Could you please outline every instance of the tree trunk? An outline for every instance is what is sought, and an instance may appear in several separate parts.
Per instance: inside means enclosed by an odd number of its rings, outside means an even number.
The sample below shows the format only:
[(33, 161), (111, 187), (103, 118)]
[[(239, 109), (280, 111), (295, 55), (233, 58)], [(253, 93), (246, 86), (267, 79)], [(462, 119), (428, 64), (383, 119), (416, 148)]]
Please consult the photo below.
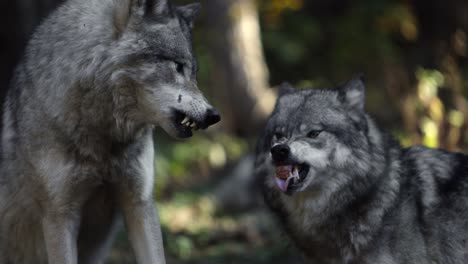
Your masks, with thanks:
[(257, 8), (252, 0), (211, 0), (206, 7), (206, 16), (207, 28), (210, 37), (205, 40), (213, 53), (213, 65), (211, 83), (212, 90), (208, 91), (214, 98), (222, 112), (224, 127), (227, 131), (243, 136), (250, 136), (255, 135), (274, 106), (277, 94), (268, 86), (268, 71), (265, 64), (260, 36), (260, 28), (258, 18)]

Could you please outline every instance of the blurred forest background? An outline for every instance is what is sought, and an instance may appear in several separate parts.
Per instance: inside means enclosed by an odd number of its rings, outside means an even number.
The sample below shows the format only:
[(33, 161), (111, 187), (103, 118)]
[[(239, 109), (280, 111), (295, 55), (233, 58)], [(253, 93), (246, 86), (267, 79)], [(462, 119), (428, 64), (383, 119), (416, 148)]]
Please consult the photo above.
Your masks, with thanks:
[[(199, 85), (224, 117), (221, 123), (187, 141), (176, 142), (160, 131), (156, 131), (157, 167), (155, 192), (163, 225), (168, 263), (301, 263), (301, 257), (289, 244), (285, 236), (263, 205), (254, 183), (252, 154), (256, 138), (273, 106), (276, 98), (275, 86), (286, 80), (299, 87), (330, 87), (344, 82), (357, 73), (364, 73), (367, 80), (367, 109), (380, 125), (390, 130), (404, 146), (419, 144), (459, 151), (467, 150), (468, 84), (467, 36), (468, 30), (468, 0), (310, 0), (202, 0), (203, 8), (195, 27), (194, 43), (200, 65)], [(17, 0), (0, 2), (0, 88), (3, 96), (16, 64), (22, 55), (25, 44), (37, 24), (62, 1), (56, 0)], [(134, 263), (134, 257), (123, 232), (116, 241), (109, 263)], [(189, 3), (181, 0), (178, 4)]]

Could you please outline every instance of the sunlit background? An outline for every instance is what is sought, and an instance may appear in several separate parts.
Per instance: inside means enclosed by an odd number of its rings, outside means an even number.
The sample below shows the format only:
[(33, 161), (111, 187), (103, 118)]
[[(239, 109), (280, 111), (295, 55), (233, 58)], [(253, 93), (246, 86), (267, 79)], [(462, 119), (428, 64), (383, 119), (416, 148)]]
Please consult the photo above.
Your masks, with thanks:
[[(316, 87), (330, 87), (344, 82), (357, 73), (364, 73), (367, 81), (367, 109), (381, 126), (387, 128), (405, 146), (420, 144), (457, 151), (467, 150), (467, 88), (468, 69), (467, 58), (468, 4), (467, 0), (363, 0), (359, 1), (343, 0), (205, 0), (195, 28), (194, 43), (200, 65), (199, 85), (214, 105), (221, 110), (223, 118), (221, 123), (187, 141), (176, 142), (159, 130), (156, 134), (157, 169), (155, 194), (162, 222), (168, 263), (301, 263), (301, 258), (263, 205), (252, 172), (255, 141), (276, 99), (276, 86), (285, 80), (301, 88)], [(0, 2), (0, 53), (0, 86), (4, 93), (13, 70), (33, 29), (60, 1), (56, 0), (19, 0)], [(134, 263), (134, 258), (125, 235), (121, 233), (116, 241), (109, 263)], [(190, 1), (176, 1), (180, 4)]]

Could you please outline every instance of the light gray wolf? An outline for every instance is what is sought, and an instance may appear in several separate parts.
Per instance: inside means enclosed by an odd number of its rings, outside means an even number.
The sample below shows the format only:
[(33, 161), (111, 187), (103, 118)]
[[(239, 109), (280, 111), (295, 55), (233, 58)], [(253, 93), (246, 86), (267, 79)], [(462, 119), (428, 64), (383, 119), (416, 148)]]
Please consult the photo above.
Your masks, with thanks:
[(73, 264), (78, 263), (103, 263), (121, 215), (138, 263), (165, 263), (164, 253), (158, 213), (153, 201), (154, 167), (153, 128), (159, 126), (172, 136), (178, 138), (191, 137), (193, 129), (206, 128), (220, 120), (220, 116), (198, 89), (196, 80), (197, 64), (192, 50), (191, 37), (192, 21), (200, 5), (173, 6), (165, 0), (68, 0), (39, 26), (28, 45), (25, 55), (16, 72), (4, 103), (1, 149), (0, 200), (0, 264), (27, 263)]
[(364, 110), (365, 87), (361, 77), (356, 77), (345, 84), (331, 89), (320, 89), (296, 90), (287, 84), (283, 85), (283, 94), (279, 98), (257, 147), (256, 176), (262, 185), (265, 200), (279, 218), (287, 234), (293, 242), (305, 255), (308, 263), (330, 264), (335, 263), (396, 264), (406, 263), (429, 264), (468, 264), (468, 157), (462, 154), (418, 146), (403, 148), (387, 133), (380, 129)]

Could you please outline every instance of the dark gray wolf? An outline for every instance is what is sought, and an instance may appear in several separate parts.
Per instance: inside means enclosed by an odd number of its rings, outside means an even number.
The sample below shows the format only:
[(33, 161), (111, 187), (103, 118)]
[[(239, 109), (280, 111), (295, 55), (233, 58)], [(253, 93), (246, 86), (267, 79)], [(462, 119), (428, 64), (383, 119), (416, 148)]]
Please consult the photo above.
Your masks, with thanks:
[(219, 115), (198, 90), (196, 79), (197, 66), (191, 46), (191, 25), (199, 5), (173, 6), (165, 0), (68, 0), (38, 28), (29, 44), (24, 58), (18, 67), (4, 105), (1, 154), (0, 195), (0, 263), (49, 263), (53, 264), (102, 263), (109, 247), (120, 215), (122, 216), (138, 263), (165, 263), (159, 220), (153, 200), (154, 154), (152, 132), (154, 126), (160, 126), (168, 133), (177, 138), (190, 137), (195, 129), (207, 127), (221, 120)]
[(268, 122), (263, 136), (257, 144), (256, 175), (262, 183), (265, 200), (280, 219), (287, 233), (308, 258), (309, 263), (336, 263), (397, 264), (406, 263), (429, 264), (468, 264), (468, 157), (462, 154), (419, 146), (403, 148), (389, 135), (380, 129), (364, 111), (364, 84), (360, 78), (356, 78), (335, 89), (318, 89), (295, 91), (287, 86)]

